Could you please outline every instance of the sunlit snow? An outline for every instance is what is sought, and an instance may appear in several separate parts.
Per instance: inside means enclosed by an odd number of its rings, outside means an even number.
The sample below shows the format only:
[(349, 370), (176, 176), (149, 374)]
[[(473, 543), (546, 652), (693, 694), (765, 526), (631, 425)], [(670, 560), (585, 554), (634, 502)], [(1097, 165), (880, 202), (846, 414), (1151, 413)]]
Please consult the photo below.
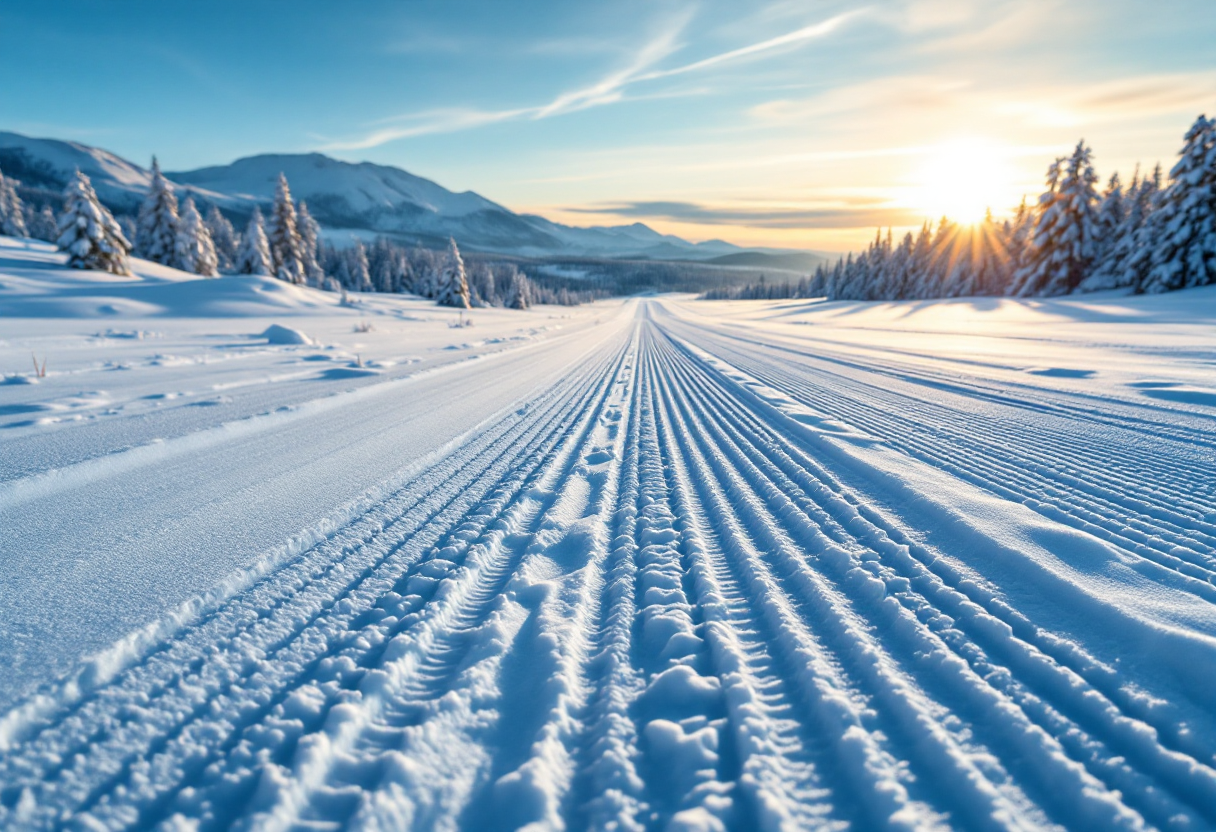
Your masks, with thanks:
[(254, 276), (202, 279), (134, 260), (135, 278), (67, 270), (50, 246), (0, 237), (0, 798), (0, 828), (269, 829), (664, 829), (953, 828), (1198, 829), (1216, 825), (1216, 374), (1216, 290), (1040, 300), (977, 298), (930, 302), (704, 301), (681, 295), (622, 299), (571, 308), (445, 310), (413, 296), (340, 296)]

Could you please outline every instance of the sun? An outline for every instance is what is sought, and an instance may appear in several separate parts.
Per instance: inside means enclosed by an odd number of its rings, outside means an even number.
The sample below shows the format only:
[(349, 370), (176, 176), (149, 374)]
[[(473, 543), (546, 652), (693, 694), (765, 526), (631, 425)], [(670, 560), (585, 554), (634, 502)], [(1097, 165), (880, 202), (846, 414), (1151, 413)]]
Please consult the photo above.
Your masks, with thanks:
[(1006, 152), (999, 146), (980, 139), (958, 139), (933, 147), (917, 174), (914, 205), (932, 220), (945, 216), (958, 223), (973, 224), (983, 220), (987, 209), (1004, 210), (1014, 189)]

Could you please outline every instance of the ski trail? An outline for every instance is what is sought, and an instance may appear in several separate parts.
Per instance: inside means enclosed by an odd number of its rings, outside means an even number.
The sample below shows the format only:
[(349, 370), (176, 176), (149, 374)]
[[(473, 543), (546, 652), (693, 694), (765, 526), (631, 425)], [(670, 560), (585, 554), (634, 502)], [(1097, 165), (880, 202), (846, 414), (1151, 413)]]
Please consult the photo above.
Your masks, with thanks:
[[(1186, 577), (1178, 585), (1216, 601), (1216, 555), (1216, 526), (1210, 506), (1196, 502), (1194, 490), (1177, 487), (1188, 480), (1204, 481), (1207, 462), (1191, 461), (1194, 448), (1213, 441), (1213, 433), (1192, 428), (1177, 434), (1180, 444), (1157, 453), (1127, 453), (1118, 444), (1096, 443), (1107, 451), (1099, 454), (1076, 436), (1076, 423), (1033, 425), (1040, 437), (1032, 440), (1025, 421), (996, 411), (990, 420), (959, 420), (948, 401), (938, 405), (919, 396), (917, 388), (873, 384), (866, 376), (881, 373), (879, 368), (865, 367), (866, 373), (848, 373), (832, 367), (830, 355), (805, 356), (811, 361), (827, 363), (830, 369), (804, 369), (740, 347), (733, 335), (729, 342), (715, 332), (712, 348), (755, 379), (784, 392), (827, 418), (837, 418), (916, 457), (1010, 499), (1025, 503), (1044, 515), (1114, 542)], [(1003, 403), (1019, 407), (1027, 402), (1006, 396)], [(1170, 430), (1153, 433), (1154, 443), (1171, 435)]]
[(658, 301), (640, 301), (634, 323), (583, 348), (563, 375), (358, 502), (337, 525), (180, 618), (167, 620), (127, 645), (124, 662), (44, 691), (0, 720), (0, 828), (17, 830), (588, 829), (606, 830), (1005, 829), (1216, 829), (1216, 720), (1207, 683), (1216, 649), (1216, 528), (1203, 447), (1214, 436), (1201, 421), (1129, 406), (1108, 408), (1031, 385), (966, 384), (905, 358), (871, 366), (868, 354), (837, 355), (673, 315)]
[[(1062, 699), (1065, 709), (1087, 713), (1092, 717), (1095, 711), (1103, 712), (1105, 725), (1115, 734), (1120, 751), (1135, 748), (1143, 750), (1152, 749), (1153, 753), (1137, 761), (1164, 776), (1162, 782), (1185, 794), (1198, 806), (1204, 807), (1211, 794), (1210, 768), (1202, 760), (1211, 760), (1210, 751), (1200, 754), (1197, 759), (1175, 754), (1161, 753), (1155, 730), (1135, 719), (1122, 716), (1110, 703), (1094, 708), (1102, 700), (1092, 694), (1077, 697), (1069, 688), (1077, 687), (1079, 680), (1065, 673), (1065, 679), (1051, 680), (1051, 674), (1043, 672), (1053, 663), (1045, 656), (1023, 648), (1012, 651), (1015, 657), (1023, 660), (1015, 667), (1016, 675), (1005, 669), (1000, 669), (998, 674), (991, 672), (997, 668), (987, 667), (984, 672), (999, 680), (1030, 679), (1047, 680), (1058, 691), (1066, 691), (1072, 695)], [(1167, 798), (1159, 798), (1154, 793), (1160, 787), (1147, 781), (1108, 750), (1105, 754), (1106, 761), (1095, 767), (1123, 788), (1133, 784), (1137, 799), (1147, 796), (1149, 805), (1155, 804), (1159, 819), (1168, 819), (1176, 806)], [(1022, 696), (1023, 700), (1046, 721), (1050, 730), (1074, 744), (1075, 753), (1082, 757), (1091, 757), (1096, 753), (1093, 743), (1081, 739), (1075, 725), (1063, 731), (1062, 726), (1068, 723), (1050, 707), (1043, 708), (1032, 694)], [(979, 616), (971, 615), (966, 616), (975, 621), (980, 635), (1004, 635), (1010, 628), (1007, 624), (984, 615)], [(871, 543), (882, 541), (885, 545), (880, 548), (901, 556), (900, 545), (891, 545), (886, 528), (875, 528)], [(850, 507), (840, 506), (845, 510), (840, 512), (843, 523), (848, 526), (857, 526), (859, 512)], [(905, 590), (893, 596), (906, 595), (906, 579), (895, 578), (895, 588)], [(970, 612), (968, 603), (956, 601), (952, 606), (964, 613)], [(1022, 646), (1015, 643), (1002, 645), (1003, 639), (995, 639), (997, 646)], [(795, 493), (790, 483), (785, 483), (785, 493)], [(803, 462), (812, 470), (818, 466), (808, 459)], [(939, 557), (930, 555), (930, 560), (942, 563)], [(1007, 685), (1012, 691), (1016, 691), (1017, 683)], [(1050, 637), (1044, 639), (1040, 633), (1040, 641), (1052, 642)], [(1084, 659), (1083, 654), (1073, 656), (1075, 665), (1078, 657)], [(998, 600), (992, 605), (999, 609), (1001, 605)], [(1023, 617), (1019, 623), (1015, 614), (1015, 624), (1026, 622)], [(1056, 644), (1055, 653), (1063, 653)], [(923, 608), (919, 614), (924, 615), (928, 610)], [(796, 447), (795, 443), (789, 443), (790, 448)], [(908, 534), (901, 534), (904, 539), (908, 539)], [(763, 444), (771, 445), (771, 439)], [(838, 497), (835, 501), (839, 506), (840, 501)], [(1058, 784), (1053, 783), (1053, 788), (1058, 788)], [(1126, 701), (1128, 696), (1119, 697)], [(913, 573), (912, 578), (920, 577)], [(963, 580), (965, 586), (970, 582)], [(724, 437), (723, 446), (727, 444)], [(746, 398), (752, 397), (745, 393)]]

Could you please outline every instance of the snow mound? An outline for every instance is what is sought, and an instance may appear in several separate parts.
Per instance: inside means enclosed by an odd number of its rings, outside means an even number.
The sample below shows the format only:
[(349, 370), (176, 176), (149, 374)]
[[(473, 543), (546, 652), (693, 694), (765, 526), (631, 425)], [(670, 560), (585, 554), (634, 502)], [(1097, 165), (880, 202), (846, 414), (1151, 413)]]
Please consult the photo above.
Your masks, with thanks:
[(321, 290), (289, 284), (268, 276), (232, 275), (208, 279), (134, 257), (129, 260), (133, 276), (128, 277), (68, 268), (65, 255), (49, 244), (0, 236), (0, 317), (29, 318), (224, 318), (310, 314), (335, 308), (338, 300)]
[(287, 345), (313, 345), (314, 341), (305, 334), (299, 330), (277, 324), (273, 324), (261, 333), (259, 337), (265, 337), (270, 344)]

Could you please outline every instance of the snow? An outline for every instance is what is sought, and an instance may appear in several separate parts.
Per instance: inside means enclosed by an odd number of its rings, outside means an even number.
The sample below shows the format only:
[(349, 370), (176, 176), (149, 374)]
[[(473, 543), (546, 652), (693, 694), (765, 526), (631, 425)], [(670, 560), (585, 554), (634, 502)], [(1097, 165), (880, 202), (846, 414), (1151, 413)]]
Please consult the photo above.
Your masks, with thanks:
[(266, 338), (270, 344), (283, 345), (313, 345), (313, 340), (299, 330), (277, 324), (273, 324), (262, 332), (261, 336)]
[(455, 313), (418, 298), (365, 296), (344, 307), (334, 295), (257, 276), (204, 280), (135, 259), (131, 278), (68, 270), (49, 246), (0, 238), (0, 528), (0, 826), (7, 828), (575, 828), (672, 829), (942, 828), (1201, 829), (1216, 826), (1216, 587), (1216, 383), (1216, 288), (1149, 297), (868, 303), (702, 301), (675, 295), (607, 302), (571, 309), (472, 310), (463, 329)]

